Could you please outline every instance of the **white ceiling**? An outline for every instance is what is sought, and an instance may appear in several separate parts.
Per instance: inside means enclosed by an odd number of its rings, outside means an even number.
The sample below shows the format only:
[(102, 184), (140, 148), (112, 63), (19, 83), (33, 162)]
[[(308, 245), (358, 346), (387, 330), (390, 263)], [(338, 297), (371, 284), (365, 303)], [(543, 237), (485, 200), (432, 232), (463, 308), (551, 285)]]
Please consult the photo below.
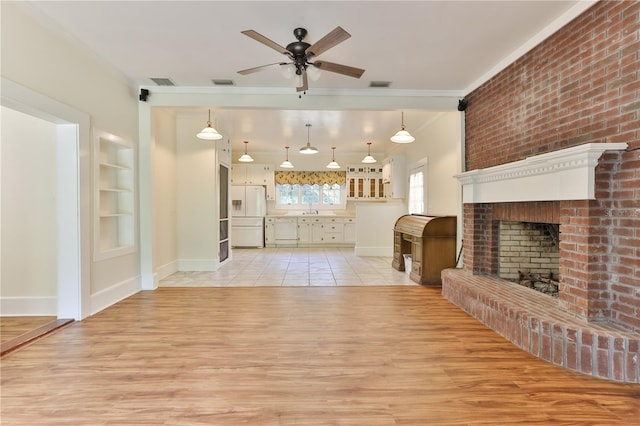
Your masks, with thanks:
[[(237, 70), (288, 60), (284, 55), (242, 34), (243, 30), (252, 29), (283, 46), (294, 41), (293, 28), (302, 27), (309, 31), (305, 41), (312, 44), (337, 26), (344, 28), (352, 37), (319, 55), (318, 59), (366, 69), (364, 75), (358, 79), (324, 71), (318, 81), (309, 81), (309, 94), (320, 91), (338, 96), (345, 91), (383, 96), (421, 94), (462, 97), (554, 29), (590, 6), (594, 2), (566, 1), (297, 1), (27, 1), (25, 9), (51, 28), (69, 35), (78, 43), (86, 46), (99, 58), (122, 73), (134, 87), (156, 87), (149, 77), (170, 78), (179, 88), (192, 87), (213, 88), (212, 79), (232, 79), (235, 85), (229, 91), (253, 88), (291, 88), (291, 96), (298, 98), (295, 89), (276, 67), (243, 76)], [(365, 149), (368, 139), (384, 151), (389, 144), (388, 139), (399, 127), (400, 111), (335, 111), (240, 109), (213, 110), (215, 119), (237, 149), (246, 138), (258, 151), (279, 150), (287, 143), (297, 146), (306, 142), (306, 122), (312, 122), (311, 143), (324, 147), (340, 142), (342, 149), (354, 151)], [(410, 132), (432, 119), (435, 111), (406, 111), (405, 121)], [(369, 88), (370, 81), (391, 81), (390, 88)], [(206, 123), (206, 107), (182, 111), (200, 114)]]

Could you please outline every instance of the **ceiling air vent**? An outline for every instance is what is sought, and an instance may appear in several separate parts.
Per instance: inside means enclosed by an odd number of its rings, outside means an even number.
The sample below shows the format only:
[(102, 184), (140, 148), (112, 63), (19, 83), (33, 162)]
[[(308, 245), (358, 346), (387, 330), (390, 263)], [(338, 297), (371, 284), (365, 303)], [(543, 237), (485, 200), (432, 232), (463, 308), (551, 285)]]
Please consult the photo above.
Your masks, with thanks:
[(387, 81), (371, 81), (369, 85), (369, 87), (378, 88), (385, 88), (390, 86), (391, 82)]
[(233, 80), (227, 79), (212, 79), (213, 84), (219, 86), (232, 86), (235, 84)]
[(168, 78), (150, 78), (151, 80), (159, 86), (175, 86), (175, 84)]

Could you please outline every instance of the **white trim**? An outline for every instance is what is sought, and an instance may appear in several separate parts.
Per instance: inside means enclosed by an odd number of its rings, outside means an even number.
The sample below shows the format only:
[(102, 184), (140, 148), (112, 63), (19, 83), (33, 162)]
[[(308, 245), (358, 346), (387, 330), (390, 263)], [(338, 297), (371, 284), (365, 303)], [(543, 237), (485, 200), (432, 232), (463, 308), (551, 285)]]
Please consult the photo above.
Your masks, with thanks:
[(72, 318), (78, 321), (88, 316), (90, 311), (91, 263), (90, 237), (91, 227), (91, 208), (89, 200), (91, 199), (90, 146), (90, 120), (89, 115), (7, 79), (2, 77), (0, 103), (4, 106), (57, 124), (58, 161), (59, 165), (58, 185), (69, 189), (65, 192), (59, 193), (58, 208), (58, 233), (61, 237), (58, 242), (58, 271), (57, 314), (59, 318)]
[(178, 271), (215, 271), (219, 268), (219, 263), (217, 260), (197, 259), (179, 259), (178, 262)]
[(0, 298), (0, 308), (1, 316), (57, 316), (57, 299), (54, 295), (49, 297), (4, 297)]
[(157, 282), (171, 275), (179, 270), (178, 265), (178, 261), (174, 260), (156, 268), (154, 276), (154, 281)]
[(369, 257), (393, 257), (393, 247), (361, 247), (355, 246), (355, 252), (356, 256)]
[(464, 90), (464, 93), (469, 93), (476, 89), (496, 75), (508, 66), (527, 53), (570, 22), (598, 2), (598, 0), (580, 0), (568, 10), (557, 18), (526, 42), (520, 46), (514, 51), (504, 58)]
[(91, 296), (91, 314), (93, 315), (99, 312), (140, 291), (140, 280), (138, 276), (115, 284), (107, 288), (96, 293)]
[(484, 169), (479, 169), (455, 175), (463, 186), (463, 203), (517, 202), (524, 201), (546, 201), (595, 199), (595, 169), (601, 156), (606, 151), (627, 149), (627, 143), (590, 143), (530, 157), (523, 160)]

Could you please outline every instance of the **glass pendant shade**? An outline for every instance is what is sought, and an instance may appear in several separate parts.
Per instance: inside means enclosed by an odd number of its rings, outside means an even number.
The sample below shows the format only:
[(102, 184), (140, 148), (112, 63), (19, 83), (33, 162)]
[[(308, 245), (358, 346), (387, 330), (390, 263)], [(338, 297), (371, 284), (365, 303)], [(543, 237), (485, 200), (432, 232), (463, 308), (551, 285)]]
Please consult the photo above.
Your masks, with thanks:
[(286, 159), (280, 165), (281, 168), (288, 168), (286, 169), (294, 168), (294, 165), (289, 161), (288, 156), (288, 151), (290, 147), (286, 146), (285, 148), (286, 152)]
[(245, 147), (245, 151), (243, 155), (237, 160), (240, 162), (252, 162), (255, 160), (248, 154), (247, 149), (248, 141), (244, 141)]
[(396, 133), (395, 135), (390, 138), (391, 141), (395, 143), (410, 143), (415, 141), (415, 138), (407, 131), (405, 129), (403, 118), (403, 112), (402, 115), (401, 130)]
[(369, 164), (376, 163), (377, 161), (371, 154), (370, 147), (372, 143), (370, 142), (367, 143), (368, 147), (368, 152), (367, 156), (365, 156), (361, 162)]
[(339, 169), (340, 167), (340, 166), (335, 160), (335, 147), (333, 147), (331, 148), (333, 152), (332, 155), (332, 161), (328, 164), (327, 164), (326, 168), (333, 169)]
[(304, 154), (314, 154), (318, 153), (318, 149), (315, 147), (310, 145), (309, 138), (309, 130), (311, 126), (311, 124), (306, 124), (306, 126), (308, 130), (308, 135), (307, 142), (306, 146), (305, 146), (299, 150), (299, 153)]
[(206, 127), (199, 132), (196, 136), (201, 139), (208, 140), (217, 140), (222, 139), (223, 136), (214, 128), (212, 127), (210, 119), (210, 109), (209, 111), (209, 119), (207, 122), (207, 127)]

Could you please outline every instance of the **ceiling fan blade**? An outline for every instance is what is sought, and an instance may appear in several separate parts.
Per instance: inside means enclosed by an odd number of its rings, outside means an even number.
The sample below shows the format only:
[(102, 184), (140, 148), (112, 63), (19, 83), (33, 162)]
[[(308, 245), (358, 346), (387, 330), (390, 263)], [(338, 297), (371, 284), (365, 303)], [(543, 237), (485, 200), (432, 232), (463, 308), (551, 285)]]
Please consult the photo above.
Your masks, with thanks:
[(269, 67), (271, 67), (275, 65), (285, 65), (288, 63), (282, 62), (277, 62), (279, 63), (274, 63), (256, 67), (238, 71), (239, 74), (244, 75), (245, 75), (257, 72)]
[(308, 80), (306, 71), (305, 70), (302, 74), (302, 85), (299, 87), (297, 87), (297, 92), (306, 91), (308, 90)]
[(334, 46), (351, 37), (351, 35), (342, 28), (338, 26), (333, 30), (308, 48), (306, 49), (306, 53), (308, 57), (317, 56)]
[(322, 70), (341, 74), (356, 78), (360, 78), (365, 71), (364, 69), (357, 68), (340, 64), (324, 61), (315, 61), (312, 65)]
[(241, 32), (241, 33), (246, 35), (251, 38), (285, 55), (289, 55), (289, 52), (284, 47), (264, 36), (260, 34), (253, 30), (246, 30)]

